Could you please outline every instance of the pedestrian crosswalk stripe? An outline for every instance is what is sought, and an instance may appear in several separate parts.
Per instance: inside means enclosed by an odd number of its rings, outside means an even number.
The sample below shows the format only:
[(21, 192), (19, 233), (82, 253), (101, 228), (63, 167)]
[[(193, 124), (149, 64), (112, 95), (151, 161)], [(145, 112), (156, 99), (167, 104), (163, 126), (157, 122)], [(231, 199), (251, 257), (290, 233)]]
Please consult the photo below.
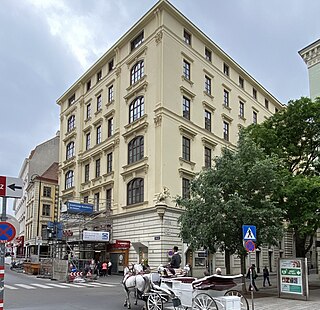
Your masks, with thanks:
[(45, 283), (48, 285), (60, 288), (69, 288), (69, 287), (64, 285), (52, 283)]
[(29, 285), (23, 284), (14, 284), (17, 286), (28, 289), (37, 289), (34, 287)]
[(92, 287), (96, 287), (98, 286), (94, 284), (84, 283), (80, 283), (78, 284), (82, 286)]
[(99, 286), (112, 287), (117, 286), (115, 284), (101, 283), (99, 283)]
[(49, 289), (47, 288), (51, 289), (49, 288), (53, 288), (47, 285), (40, 284), (36, 283), (32, 283), (30, 284), (41, 288)]
[(64, 283), (64, 285), (72, 287), (80, 288), (84, 287), (78, 284), (68, 283)]
[(5, 289), (9, 289), (14, 290), (19, 289), (17, 288), (16, 287), (5, 284), (4, 287)]

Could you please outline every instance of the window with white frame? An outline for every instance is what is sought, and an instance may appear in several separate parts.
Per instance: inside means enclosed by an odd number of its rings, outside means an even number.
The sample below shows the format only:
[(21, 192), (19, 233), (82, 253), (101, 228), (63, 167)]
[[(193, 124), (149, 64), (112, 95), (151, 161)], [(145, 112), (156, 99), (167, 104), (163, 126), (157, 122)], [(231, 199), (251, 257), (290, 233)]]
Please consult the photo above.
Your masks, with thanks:
[(144, 61), (142, 60), (140, 60), (132, 67), (131, 72), (131, 85), (132, 85), (139, 81), (144, 75)]
[(68, 132), (72, 131), (75, 127), (75, 115), (72, 115), (68, 118), (67, 123), (67, 132)]
[(74, 172), (71, 170), (70, 170), (66, 173), (65, 178), (65, 189), (68, 189), (74, 186)]
[(67, 160), (71, 158), (75, 155), (75, 143), (72, 141), (68, 143), (66, 147), (66, 158)]
[(129, 123), (131, 123), (140, 118), (144, 115), (144, 98), (143, 96), (139, 96), (133, 100), (129, 106)]

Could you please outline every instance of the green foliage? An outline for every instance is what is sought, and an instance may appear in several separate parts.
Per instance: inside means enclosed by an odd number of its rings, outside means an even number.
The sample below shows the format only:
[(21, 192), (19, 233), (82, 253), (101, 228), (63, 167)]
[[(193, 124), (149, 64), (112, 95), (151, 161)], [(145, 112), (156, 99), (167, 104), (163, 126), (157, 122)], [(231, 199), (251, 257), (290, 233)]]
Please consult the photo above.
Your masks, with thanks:
[(195, 249), (205, 246), (209, 248), (211, 252), (227, 249), (232, 254), (236, 253), (240, 255), (244, 254), (242, 235), (242, 225), (248, 224), (257, 226), (258, 236), (258, 245), (262, 243), (276, 243), (281, 234), (281, 213), (274, 201), (273, 194), (279, 185), (278, 163), (275, 157), (265, 155), (262, 149), (257, 146), (247, 135), (241, 134), (236, 152), (224, 148), (221, 156), (214, 159), (214, 168), (203, 171), (192, 181), (190, 189), (192, 199), (177, 198), (178, 204), (184, 207), (185, 211), (180, 218), (182, 238)]

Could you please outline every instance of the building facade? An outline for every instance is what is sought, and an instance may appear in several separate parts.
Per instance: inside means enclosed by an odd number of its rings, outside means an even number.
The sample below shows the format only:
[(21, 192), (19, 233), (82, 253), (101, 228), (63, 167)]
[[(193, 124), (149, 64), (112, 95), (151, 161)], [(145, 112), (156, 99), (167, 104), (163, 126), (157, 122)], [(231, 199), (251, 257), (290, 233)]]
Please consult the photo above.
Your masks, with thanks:
[[(182, 211), (173, 198), (177, 196), (188, 196), (188, 189), (191, 179), (204, 168), (210, 167), (213, 156), (220, 155), (223, 148), (235, 148), (240, 128), (263, 121), (282, 108), (282, 104), (217, 45), (167, 1), (160, 1), (147, 13), (57, 100), (60, 110), (60, 130), (61, 134), (59, 168), (60, 196), (62, 204), (70, 200), (94, 204), (95, 212), (102, 212), (101, 219), (109, 220), (111, 238), (106, 250), (117, 271), (121, 271), (123, 264), (147, 258), (151, 267), (168, 262), (173, 245), (178, 245), (185, 263), (191, 263), (195, 272), (204, 268), (203, 254), (192, 253), (179, 237), (178, 219)], [(225, 265), (223, 252), (212, 259), (213, 268), (216, 263), (221, 267)], [(234, 273), (240, 271), (240, 262), (233, 258), (229, 265)], [(260, 256), (261, 264), (267, 264), (270, 254), (268, 247)], [(109, 210), (109, 216), (101, 211)], [(272, 265), (277, 257), (272, 257)]]

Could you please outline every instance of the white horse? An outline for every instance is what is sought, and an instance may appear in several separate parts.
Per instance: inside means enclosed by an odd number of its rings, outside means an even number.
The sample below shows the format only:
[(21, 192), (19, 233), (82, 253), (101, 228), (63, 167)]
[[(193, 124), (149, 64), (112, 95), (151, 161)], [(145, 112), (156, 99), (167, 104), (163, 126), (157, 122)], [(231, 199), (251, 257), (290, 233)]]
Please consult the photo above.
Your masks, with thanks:
[(130, 293), (134, 291), (135, 297), (135, 305), (137, 305), (137, 299), (150, 290), (151, 286), (150, 275), (148, 274), (144, 274), (142, 265), (138, 264), (132, 264), (132, 265), (125, 268), (124, 271), (124, 277), (122, 283), (126, 294), (126, 298), (124, 303), (124, 307), (131, 309)]

